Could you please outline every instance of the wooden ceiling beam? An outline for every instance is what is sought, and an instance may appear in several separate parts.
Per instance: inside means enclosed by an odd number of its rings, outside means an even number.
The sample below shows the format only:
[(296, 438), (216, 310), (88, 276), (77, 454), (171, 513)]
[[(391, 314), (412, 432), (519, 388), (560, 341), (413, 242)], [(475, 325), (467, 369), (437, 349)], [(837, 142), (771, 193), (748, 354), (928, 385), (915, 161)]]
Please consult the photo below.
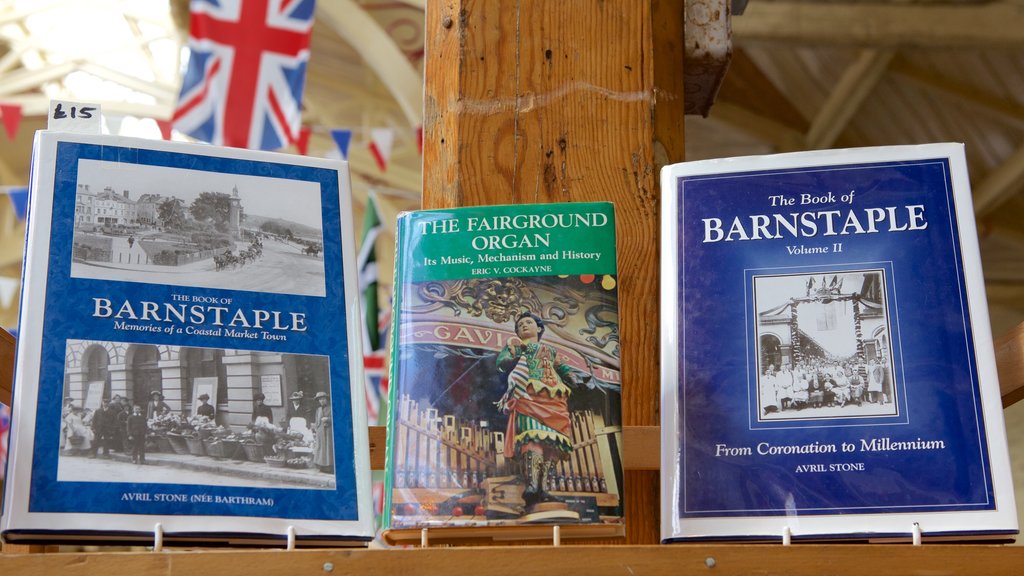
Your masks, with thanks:
[(1013, 282), (986, 281), (986, 298), (991, 303), (996, 303), (1016, 309), (1020, 310), (1022, 301), (1024, 301), (1024, 284)]
[(19, 9), (10, 9), (0, 14), (0, 27), (13, 23), (20, 23), (30, 16), (42, 12), (52, 9), (59, 4), (52, 0), (47, 1), (43, 0), (38, 0), (34, 2), (25, 4), (26, 7), (19, 7)]
[(744, 106), (738, 105), (728, 101), (718, 101), (712, 108), (708, 118), (723, 122), (773, 146), (777, 152), (786, 152), (802, 150), (804, 143), (804, 133), (796, 130), (780, 122), (775, 118), (759, 114)]
[(808, 130), (809, 122), (802, 113), (761, 69), (745, 50), (735, 46), (731, 59), (728, 72), (725, 76), (718, 96), (719, 102), (728, 101), (744, 107), (761, 116), (772, 118), (791, 129), (802, 133)]
[(120, 85), (140, 93), (154, 97), (159, 102), (173, 105), (177, 102), (178, 91), (175, 87), (157, 82), (149, 81), (113, 70), (107, 67), (89, 62), (84, 62), (76, 69)]
[(981, 110), (994, 115), (997, 119), (1004, 120), (1008, 117), (1015, 121), (1024, 123), (1024, 107), (1013, 101), (1001, 98), (986, 91), (978, 89), (975, 85), (965, 83), (943, 75), (916, 66), (906, 58), (901, 56), (896, 56), (890, 65), (889, 71), (912, 80), (924, 86), (935, 89), (955, 97)]
[[(150, 69), (155, 75), (159, 76), (162, 71), (156, 60), (155, 56), (150, 46), (154, 39), (147, 39), (137, 19), (124, 15), (125, 21), (138, 41), (138, 48), (147, 60)], [(176, 64), (179, 64), (182, 45), (181, 42), (181, 36), (177, 34), (176, 29), (172, 23), (169, 28), (165, 28), (168, 35), (163, 38), (171, 39), (177, 43), (176, 58)], [(181, 66), (175, 65), (174, 71), (171, 75), (177, 85), (180, 85), (180, 76), (177, 72)]]
[(1021, 145), (1010, 157), (984, 177), (980, 184), (974, 187), (973, 202), (976, 216), (980, 218), (990, 214), (1006, 200), (1020, 192), (1024, 184), (1024, 145)]
[[(165, 119), (169, 118), (173, 110), (174, 102), (153, 104), (145, 104), (121, 101), (91, 100), (88, 102), (101, 105), (104, 115), (113, 114), (128, 115), (143, 118)], [(35, 93), (7, 97), (3, 97), (3, 103), (17, 104), (22, 107), (22, 113), (23, 117), (36, 116), (46, 116), (49, 111), (50, 97), (41, 93)], [(55, 96), (58, 98), (70, 96), (66, 95)]]
[(1016, 229), (1008, 228), (1006, 226), (992, 223), (990, 220), (978, 220), (977, 225), (977, 233), (981, 241), (994, 240), (1003, 243), (1009, 243), (1017, 250), (1024, 254), (1024, 231)]
[(386, 31), (353, 0), (332, 0), (316, 4), (317, 19), (323, 21), (334, 29), (338, 35), (357, 51), (387, 87), (401, 108), (411, 126), (422, 125), (423, 101), (423, 77), (411, 64)]
[[(331, 74), (329, 70), (319, 66), (308, 68), (308, 86), (323, 87), (335, 106), (342, 101), (359, 101), (361, 106), (379, 107), (383, 105), (394, 107), (394, 102), (390, 100), (389, 95), (373, 86), (340, 76), (335, 73)], [(324, 105), (328, 103), (320, 103)]]
[(371, 182), (382, 183), (388, 186), (409, 191), (419, 191), (422, 184), (422, 176), (418, 170), (413, 170), (389, 163), (387, 171), (381, 172), (369, 152), (361, 147), (351, 148), (349, 154), (349, 159), (352, 170)]
[(0, 184), (12, 186), (16, 186), (22, 184), (21, 178), (10, 167), (4, 159), (0, 157)]
[(864, 49), (854, 63), (847, 68), (813, 120), (806, 136), (806, 148), (812, 150), (828, 148), (834, 144), (853, 117), (884, 75), (894, 52), (890, 50)]
[(21, 69), (5, 75), (0, 83), (0, 96), (7, 100), (7, 96), (13, 95), (37, 88), (46, 82), (63, 79), (67, 74), (75, 70), (77, 66), (72, 62), (66, 62), (61, 64), (49, 66), (36, 70)]
[(1, 75), (21, 65), (22, 61), (22, 57), (29, 48), (28, 43), (17, 43), (19, 44), (10, 46), (8, 51), (0, 58), (0, 75)]
[(935, 48), (940, 47), (989, 48), (1024, 45), (1024, 11), (1019, 4), (1011, 0), (984, 2), (937, 4), (933, 3), (825, 3), (784, 0), (777, 2), (749, 2), (743, 15), (732, 19), (733, 38), (738, 44), (748, 41), (772, 41), (805, 44), (843, 45), (884, 48), (913, 47)]

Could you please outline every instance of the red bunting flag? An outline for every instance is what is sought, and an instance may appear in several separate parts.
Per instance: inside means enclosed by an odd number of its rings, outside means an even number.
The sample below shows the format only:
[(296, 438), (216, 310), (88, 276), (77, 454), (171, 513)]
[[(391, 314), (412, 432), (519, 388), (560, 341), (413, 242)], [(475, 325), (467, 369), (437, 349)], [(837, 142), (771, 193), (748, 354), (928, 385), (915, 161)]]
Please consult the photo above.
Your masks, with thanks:
[(379, 168), (382, 172), (386, 171), (387, 164), (390, 158), (394, 140), (394, 130), (387, 128), (376, 128), (371, 130), (371, 139), (369, 144), (369, 148)]
[(312, 132), (312, 128), (308, 126), (302, 126), (295, 143), (297, 151), (302, 155), (307, 155), (308, 151), (309, 143)]
[(22, 106), (18, 104), (0, 104), (0, 115), (6, 133), (9, 140), (15, 140), (22, 117)]
[(168, 120), (155, 120), (158, 126), (163, 140), (171, 140), (172, 125), (172, 121)]

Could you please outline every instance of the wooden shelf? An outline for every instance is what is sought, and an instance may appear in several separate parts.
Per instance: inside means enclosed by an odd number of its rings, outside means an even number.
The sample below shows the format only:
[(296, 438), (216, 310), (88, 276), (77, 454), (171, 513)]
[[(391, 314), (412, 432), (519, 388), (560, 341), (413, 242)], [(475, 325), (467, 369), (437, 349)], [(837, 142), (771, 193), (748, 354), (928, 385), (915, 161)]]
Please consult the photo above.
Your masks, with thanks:
[(689, 544), (666, 546), (571, 546), (486, 547), (372, 550), (329, 550), (177, 551), (149, 553), (0, 554), (0, 574), (41, 574), (66, 576), (173, 575), (215, 574), (219, 576), (274, 574), (321, 574), (325, 575), (412, 574), (423, 576), (461, 574), (513, 575), (517, 576), (585, 574), (589, 575), (706, 574), (717, 576), (760, 574), (814, 575), (827, 574), (869, 574), (873, 576), (920, 574), (925, 575), (981, 573), (988, 575), (1019, 574), (1024, 564), (1024, 548), (995, 545), (805, 545), (710, 545)]

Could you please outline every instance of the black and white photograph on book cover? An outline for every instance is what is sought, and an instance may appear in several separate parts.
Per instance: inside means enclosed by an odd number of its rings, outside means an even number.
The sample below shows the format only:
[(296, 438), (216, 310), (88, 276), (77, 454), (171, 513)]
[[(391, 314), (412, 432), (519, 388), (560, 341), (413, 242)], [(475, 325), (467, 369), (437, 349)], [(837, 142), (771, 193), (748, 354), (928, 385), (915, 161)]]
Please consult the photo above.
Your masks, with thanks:
[(72, 277), (316, 296), (325, 295), (322, 213), (319, 182), (312, 181), (101, 160), (79, 159), (75, 198)]
[(113, 478), (129, 483), (237, 486), (272, 488), (335, 489), (334, 452), (330, 398), (329, 357), (259, 351), (69, 339), (66, 347), (64, 391), (60, 421), (52, 424), (60, 427), (57, 481), (62, 482), (109, 482)]
[(894, 369), (885, 273), (884, 269), (869, 269), (762, 275), (752, 275), (756, 320), (758, 420), (763, 421), (789, 421), (888, 416), (899, 414), (898, 388), (893, 385)]

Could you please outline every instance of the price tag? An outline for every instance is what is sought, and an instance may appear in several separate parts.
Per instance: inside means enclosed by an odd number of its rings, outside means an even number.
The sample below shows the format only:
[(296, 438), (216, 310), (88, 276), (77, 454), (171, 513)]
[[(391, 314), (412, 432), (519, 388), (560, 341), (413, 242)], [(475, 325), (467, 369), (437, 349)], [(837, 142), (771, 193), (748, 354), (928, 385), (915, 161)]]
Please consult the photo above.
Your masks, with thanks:
[(85, 103), (62, 100), (51, 100), (47, 127), (49, 130), (85, 134), (101, 135), (101, 108), (99, 104)]

